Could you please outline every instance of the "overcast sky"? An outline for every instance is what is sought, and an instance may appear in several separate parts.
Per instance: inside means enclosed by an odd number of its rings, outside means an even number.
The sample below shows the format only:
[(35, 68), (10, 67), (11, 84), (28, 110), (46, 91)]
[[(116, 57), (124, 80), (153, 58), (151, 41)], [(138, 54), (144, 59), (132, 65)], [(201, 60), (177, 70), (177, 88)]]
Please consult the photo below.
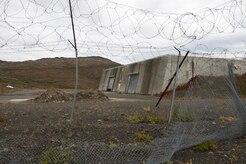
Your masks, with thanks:
[[(245, 57), (246, 39), (245, 21), (246, 10), (244, 5), (246, 1), (204, 0), (174, 0), (170, 1), (158, 0), (77, 0), (73, 1), (73, 11), (77, 42), (80, 57), (91, 56), (102, 56), (124, 64), (155, 57), (171, 53), (176, 53), (173, 48), (175, 46), (185, 50), (207, 53), (213, 52), (219, 54), (224, 52), (229, 53), (240, 52), (241, 57)], [(0, 60), (15, 61), (33, 60), (41, 58), (66, 57), (75, 57), (73, 47), (69, 42), (73, 42), (69, 13), (68, 0), (48, 0), (44, 1), (40, 0), (2, 0), (0, 3)]]

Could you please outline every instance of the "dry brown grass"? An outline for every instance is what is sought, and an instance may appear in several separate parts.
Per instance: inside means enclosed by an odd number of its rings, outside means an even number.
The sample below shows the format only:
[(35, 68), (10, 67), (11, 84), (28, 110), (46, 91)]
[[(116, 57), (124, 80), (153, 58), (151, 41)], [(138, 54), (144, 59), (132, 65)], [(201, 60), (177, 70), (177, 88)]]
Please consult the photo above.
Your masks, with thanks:
[[(43, 59), (34, 61), (18, 62), (0, 62), (0, 68), (1, 66), (0, 75), (0, 86), (5, 86), (9, 84), (17, 88), (65, 88), (73, 88), (75, 79), (75, 59), (67, 58), (54, 58), (52, 59)], [(79, 58), (79, 83), (78, 87), (81, 89), (97, 89), (99, 84), (100, 79), (103, 69), (104, 69), (120, 65), (116, 63), (104, 58), (98, 57), (87, 57), (83, 58)]]

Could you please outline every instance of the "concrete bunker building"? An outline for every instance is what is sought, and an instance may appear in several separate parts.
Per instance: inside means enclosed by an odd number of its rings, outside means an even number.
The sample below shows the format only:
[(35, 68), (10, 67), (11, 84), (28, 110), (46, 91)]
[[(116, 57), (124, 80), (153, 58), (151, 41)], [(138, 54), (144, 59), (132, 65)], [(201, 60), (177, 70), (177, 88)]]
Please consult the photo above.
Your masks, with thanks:
[[(113, 91), (123, 93), (129, 93), (148, 94), (152, 95), (159, 94), (164, 90), (170, 79), (176, 71), (178, 56), (168, 55), (130, 64), (107, 69), (104, 70), (102, 74), (99, 86), (99, 90), (106, 91)], [(240, 75), (244, 74), (246, 71), (246, 61), (242, 60), (233, 60), (221, 58), (196, 57), (192, 56), (188, 56), (185, 60), (181, 68), (178, 73), (177, 86), (187, 83), (190, 79), (196, 76), (223, 76), (227, 75), (228, 65), (229, 61), (233, 64), (234, 68), (234, 73)], [(173, 88), (171, 85), (169, 89)], [(184, 57), (182, 55), (181, 59)]]

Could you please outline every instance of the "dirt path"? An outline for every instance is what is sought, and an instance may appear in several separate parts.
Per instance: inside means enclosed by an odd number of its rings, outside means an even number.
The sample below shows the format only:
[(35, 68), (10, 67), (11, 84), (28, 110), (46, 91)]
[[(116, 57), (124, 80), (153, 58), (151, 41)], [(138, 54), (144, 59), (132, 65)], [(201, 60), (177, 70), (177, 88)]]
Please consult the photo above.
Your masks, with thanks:
[(7, 93), (0, 95), (0, 103), (16, 102), (20, 102), (32, 99), (37, 96), (41, 94), (40, 93), (44, 92), (45, 90), (40, 89), (36, 89), (34, 90), (24, 90), (13, 92)]

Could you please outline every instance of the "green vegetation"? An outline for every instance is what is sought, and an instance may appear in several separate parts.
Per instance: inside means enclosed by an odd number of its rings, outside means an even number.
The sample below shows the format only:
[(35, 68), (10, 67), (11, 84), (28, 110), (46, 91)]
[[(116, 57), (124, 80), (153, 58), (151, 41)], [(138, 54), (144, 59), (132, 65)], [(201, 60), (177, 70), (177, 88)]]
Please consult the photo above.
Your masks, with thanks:
[(143, 132), (136, 132), (134, 138), (136, 142), (140, 142), (149, 143), (153, 140), (153, 137), (151, 135), (147, 134), (146, 134)]
[(207, 141), (205, 142), (200, 144), (193, 147), (193, 150), (198, 151), (215, 151), (217, 148), (217, 142), (215, 141)]
[(145, 114), (136, 114), (132, 115), (127, 118), (129, 122), (134, 123), (144, 123), (157, 124), (161, 124), (165, 122), (166, 120), (166, 118), (164, 116), (160, 115), (153, 115), (152, 113), (152, 115), (144, 113)]
[(194, 116), (191, 114), (187, 112), (179, 112), (175, 111), (172, 116), (172, 120), (182, 122), (192, 122), (194, 120)]
[(68, 149), (52, 148), (45, 151), (40, 160), (40, 164), (71, 164), (75, 163), (74, 152), (72, 150)]
[(219, 119), (220, 120), (224, 122), (234, 122), (238, 120), (239, 118), (232, 116), (220, 116)]
[(236, 155), (232, 155), (229, 159), (231, 163), (236, 163), (238, 161), (238, 157)]
[(117, 142), (113, 141), (109, 141), (109, 146), (110, 148), (114, 148), (118, 147), (119, 144)]

